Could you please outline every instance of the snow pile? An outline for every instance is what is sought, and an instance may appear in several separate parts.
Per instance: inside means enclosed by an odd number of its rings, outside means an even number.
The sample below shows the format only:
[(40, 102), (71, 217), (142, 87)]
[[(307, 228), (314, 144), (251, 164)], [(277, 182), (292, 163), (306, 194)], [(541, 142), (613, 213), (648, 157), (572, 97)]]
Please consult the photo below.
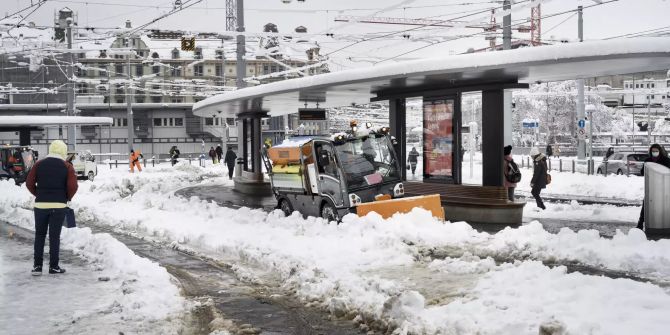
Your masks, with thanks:
[[(102, 170), (94, 182), (83, 182), (73, 204), (79, 219), (172, 243), (175, 247), (193, 250), (232, 264), (239, 277), (245, 280), (280, 285), (309, 304), (326, 310), (337, 317), (356, 318), (363, 328), (396, 329), (401, 333), (503, 333), (536, 334), (541, 326), (564, 328), (573, 333), (615, 334), (656, 333), (668, 324), (659, 321), (657, 312), (670, 311), (670, 297), (660, 288), (652, 284), (640, 284), (627, 279), (615, 280), (578, 274), (567, 274), (564, 268), (551, 269), (533, 260), (576, 262), (612, 270), (631, 271), (652, 280), (670, 277), (670, 241), (647, 241), (640, 232), (619, 233), (611, 240), (601, 238), (596, 231), (572, 231), (565, 229), (556, 235), (548, 234), (537, 221), (517, 229), (506, 229), (496, 234), (480, 233), (464, 222), (442, 224), (420, 209), (385, 220), (375, 213), (361, 218), (348, 214), (338, 226), (318, 218), (303, 218), (297, 213), (285, 218), (279, 210), (268, 214), (260, 210), (226, 208), (194, 197), (186, 200), (171, 193), (178, 188), (200, 182), (228, 184), (227, 178), (219, 178), (226, 170), (220, 166), (199, 167), (182, 165), (147, 168), (144, 172), (131, 175), (122, 170)], [(0, 215), (31, 205), (26, 190), (3, 183), (0, 187), (5, 191), (11, 186), (13, 192), (2, 192)], [(636, 316), (617, 320), (627, 325), (614, 328), (603, 323), (616, 324), (612, 315), (620, 318), (623, 313)], [(434, 278), (461, 280), (442, 288)], [(617, 298), (607, 297), (606, 292), (621, 292)], [(613, 300), (623, 302), (624, 307), (611, 304)], [(492, 259), (508, 262), (498, 266)], [(585, 308), (569, 308), (571, 303)]]

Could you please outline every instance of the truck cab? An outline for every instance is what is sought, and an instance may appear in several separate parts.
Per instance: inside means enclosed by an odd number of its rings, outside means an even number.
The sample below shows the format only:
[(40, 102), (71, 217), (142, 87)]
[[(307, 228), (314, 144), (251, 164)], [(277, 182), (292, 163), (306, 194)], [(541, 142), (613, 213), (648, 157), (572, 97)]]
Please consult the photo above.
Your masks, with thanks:
[(32, 148), (28, 146), (2, 146), (0, 149), (0, 179), (13, 179), (18, 186), (25, 181), (37, 158), (37, 152), (32, 150)]
[(88, 151), (81, 152), (68, 152), (68, 155), (66, 161), (71, 163), (73, 166), (78, 179), (88, 180), (93, 181), (97, 174), (97, 165), (95, 162), (95, 157)]

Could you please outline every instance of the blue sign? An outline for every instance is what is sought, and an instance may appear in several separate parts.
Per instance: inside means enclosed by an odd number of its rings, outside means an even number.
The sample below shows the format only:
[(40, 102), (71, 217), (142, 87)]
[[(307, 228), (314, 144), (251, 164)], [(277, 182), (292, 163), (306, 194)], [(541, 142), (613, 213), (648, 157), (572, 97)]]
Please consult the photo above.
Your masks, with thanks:
[(533, 121), (530, 121), (526, 122), (522, 122), (522, 127), (525, 128), (538, 128), (539, 126), (539, 122)]
[(580, 128), (584, 128), (585, 126), (585, 120), (582, 119), (578, 121), (578, 127)]

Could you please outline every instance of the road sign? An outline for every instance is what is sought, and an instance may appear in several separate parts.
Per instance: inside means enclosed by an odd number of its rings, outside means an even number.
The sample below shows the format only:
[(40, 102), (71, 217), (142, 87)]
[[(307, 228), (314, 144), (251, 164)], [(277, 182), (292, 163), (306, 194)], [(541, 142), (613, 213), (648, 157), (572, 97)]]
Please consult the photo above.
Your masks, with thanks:
[(584, 128), (580, 128), (577, 132), (578, 139), (583, 140), (586, 138), (586, 130)]
[(583, 119), (582, 119), (578, 121), (578, 127), (583, 129), (584, 127), (585, 129), (586, 121)]

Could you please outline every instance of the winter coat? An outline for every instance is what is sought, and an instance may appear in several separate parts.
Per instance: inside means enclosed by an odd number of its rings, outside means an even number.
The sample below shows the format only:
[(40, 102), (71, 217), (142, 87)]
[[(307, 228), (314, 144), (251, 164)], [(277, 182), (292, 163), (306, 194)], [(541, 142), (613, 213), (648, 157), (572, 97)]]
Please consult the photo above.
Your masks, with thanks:
[(230, 166), (234, 165), (237, 158), (237, 157), (234, 151), (229, 149), (230, 150), (227, 150), (224, 160), (224, 164), (225, 163)]
[(408, 155), (408, 162), (411, 163), (417, 163), (418, 161), (419, 154), (418, 151), (410, 151)]
[(217, 155), (216, 156), (216, 151), (214, 149), (210, 149), (209, 154), (209, 155), (211, 158), (215, 158)]
[(507, 176), (508, 178), (508, 164), (513, 161), (513, 159), (511, 155), (507, 155), (505, 156), (504, 157), (503, 165), (504, 179), (503, 177), (504, 183), (504, 187), (509, 188), (513, 188), (517, 187), (517, 183), (513, 183), (508, 181)]
[(546, 150), (546, 155), (548, 156), (552, 156), (553, 154), (553, 149), (551, 145), (547, 145)]
[[(667, 152), (659, 145), (655, 144), (650, 147), (649, 152), (649, 156), (645, 161), (644, 160), (645, 166), (647, 162), (651, 162), (659, 164), (664, 166), (668, 168), (670, 168), (670, 159), (668, 156)], [(651, 154), (651, 148), (655, 148), (659, 149), (660, 153), (658, 157), (654, 158)], [(644, 164), (641, 170), (641, 175), (644, 175)]]
[(540, 153), (540, 154), (534, 157), (533, 162), (534, 169), (532, 178), (531, 183), (534, 187), (538, 187), (543, 189), (546, 188), (547, 182), (546, 184), (547, 178), (547, 160), (545, 155)]
[(217, 146), (215, 150), (216, 150), (216, 153), (219, 158), (223, 156), (223, 150), (221, 146)]
[(131, 166), (134, 162), (138, 162), (141, 157), (143, 157), (143, 155), (138, 151), (134, 151), (133, 153), (132, 151), (129, 158)]

